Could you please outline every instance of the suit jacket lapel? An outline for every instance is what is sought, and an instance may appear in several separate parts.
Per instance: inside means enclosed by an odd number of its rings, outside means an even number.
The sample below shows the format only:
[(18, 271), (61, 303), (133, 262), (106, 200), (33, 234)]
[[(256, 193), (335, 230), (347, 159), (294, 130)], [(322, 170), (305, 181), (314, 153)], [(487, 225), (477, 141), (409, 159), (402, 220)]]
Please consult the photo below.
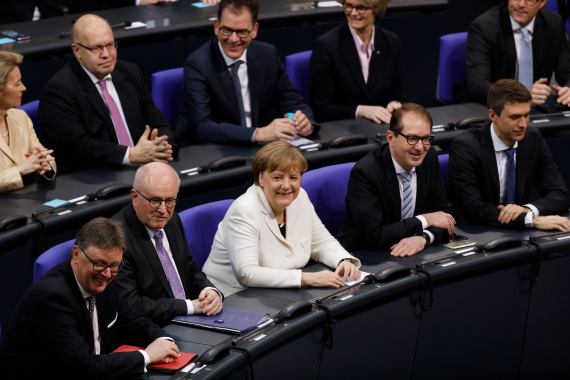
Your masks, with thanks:
[[(135, 126), (138, 114), (137, 110), (139, 109), (137, 92), (132, 85), (124, 80), (124, 74), (116, 70), (112, 74), (112, 80), (116, 90), (123, 110), (129, 110), (132, 112), (123, 112), (127, 124), (127, 128), (130, 130)], [(134, 144), (136, 144), (138, 140), (136, 136), (131, 135)]]
[[(6, 120), (7, 128), (9, 133), (11, 146), (14, 147), (19, 143), (15, 142), (13, 137), (16, 136), (15, 128), (18, 128), (12, 124), (16, 122), (7, 115)], [(16, 165), (18, 165), (12, 153), (12, 151), (6, 144), (3, 138), (0, 138), (0, 150)]]
[(399, 188), (399, 183), (389, 148), (387, 144), (382, 151), (383, 166), (385, 171), (384, 175), (384, 179), (391, 201), (392, 207), (392, 211), (395, 218), (399, 221), (401, 216), (401, 200)]
[(135, 240), (139, 248), (142, 252), (144, 256), (149, 262), (152, 268), (164, 289), (171, 298), (175, 298), (173, 292), (157, 252), (143, 224), (138, 219), (132, 205), (129, 209), (128, 221), (131, 231), (136, 238)]
[[(481, 144), (483, 147), (483, 155), (490, 173), (493, 179), (493, 183), (495, 186), (496, 192), (500, 198), (500, 187), (498, 171), (495, 151), (491, 136), (491, 122), (487, 121), (481, 128)], [(498, 198), (497, 201), (501, 201)]]
[(526, 176), (528, 168), (529, 153), (528, 144), (528, 139), (523, 138), (518, 144), (516, 152), (516, 179), (515, 202), (518, 205), (522, 205), (525, 188), (526, 180)]
[(239, 111), (232, 78), (227, 65), (220, 51), (218, 44), (218, 40), (215, 38), (213, 38), (211, 47), (213, 56), (216, 57), (216, 75), (226, 95), (227, 101), (229, 105), (229, 109), (233, 110), (234, 116), (238, 122), (239, 125), (240, 118)]
[(248, 78), (250, 94), (250, 101), (252, 122), (252, 126), (254, 127), (258, 126), (259, 114), (259, 99), (260, 89), (259, 82), (261, 69), (256, 54), (252, 45), (250, 45), (247, 52), (247, 58)]
[(374, 87), (377, 85), (376, 79), (380, 73), (385, 72), (385, 66), (386, 62), (385, 58), (389, 52), (384, 36), (379, 29), (375, 27), (374, 49), (372, 52), (372, 56), (370, 60), (369, 69), (369, 73), (368, 80), (366, 84), (368, 90), (367, 95), (370, 102), (374, 102), (373, 101), (370, 96), (373, 92)]
[(361, 67), (357, 49), (353, 38), (350, 32), (349, 27), (346, 22), (341, 28), (339, 35), (339, 49), (343, 58), (346, 62), (349, 67), (350, 71), (355, 78), (356, 81), (361, 88), (364, 93), (368, 94), (367, 86), (366, 86), (362, 72), (362, 67)]
[(95, 85), (75, 58), (73, 58), (72, 64), (72, 68), (76, 74), (79, 81), (85, 93), (85, 96), (88, 101), (104, 120), (106, 128), (108, 129), (109, 135), (113, 142), (118, 143), (117, 137), (113, 122), (111, 118), (110, 113), (101, 95)]
[(513, 32), (512, 27), (510, 20), (510, 16), (506, 7), (506, 6), (502, 8), (501, 22), (501, 26), (504, 40), (503, 41), (505, 49), (505, 53), (507, 57), (507, 74), (512, 73), (514, 79), (516, 74), (517, 61), (517, 57), (515, 44)]
[(548, 54), (544, 54), (543, 58), (543, 47), (547, 46), (548, 32), (548, 27), (545, 22), (540, 13), (538, 13), (535, 19), (534, 31), (532, 35), (533, 66), (533, 80), (540, 78), (540, 69), (542, 65), (542, 59), (548, 57)]
[[(91, 328), (91, 319), (87, 307), (86, 302), (82, 295), (80, 290), (71, 265), (70, 261), (68, 261), (63, 272), (65, 278), (75, 298), (74, 302), (77, 302), (77, 306), (78, 305), (87, 328)], [(92, 328), (91, 330), (85, 331), (86, 341), (90, 343), (89, 347), (92, 350), (94, 346), (94, 340)]]
[(255, 188), (256, 192), (255, 194), (260, 204), (261, 210), (264, 215), (264, 220), (269, 229), (270, 229), (277, 239), (289, 247), (290, 247), (288, 243), (282, 235), (279, 229), (274, 213), (261, 188), (256, 186)]
[(414, 215), (422, 214), (419, 211), (423, 205), (426, 205), (427, 201), (427, 193), (428, 173), (426, 160), (427, 156), (426, 156), (423, 161), (416, 169), (416, 200), (415, 204)]
[(185, 268), (187, 268), (188, 258), (185, 253), (187, 252), (188, 247), (183, 247), (182, 244), (183, 240), (179, 239), (176, 229), (171, 219), (164, 228), (170, 247), (175, 264), (183, 287), (186, 295), (188, 298), (192, 289), (187, 289), (185, 285), (187, 282), (187, 276), (188, 274)]

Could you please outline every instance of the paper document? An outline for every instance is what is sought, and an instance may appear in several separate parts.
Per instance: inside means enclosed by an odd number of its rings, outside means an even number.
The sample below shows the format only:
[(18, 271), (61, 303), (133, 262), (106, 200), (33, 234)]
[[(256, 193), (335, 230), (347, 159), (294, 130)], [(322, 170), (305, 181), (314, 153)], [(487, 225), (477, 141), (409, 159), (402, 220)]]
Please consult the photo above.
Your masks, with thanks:
[(319, 1), (317, 4), (318, 7), (342, 7), (342, 4), (336, 1)]
[(348, 282), (346, 282), (346, 285), (349, 286), (353, 285), (363, 280), (364, 278), (365, 277), (371, 273), (361, 271), (361, 275), (359, 279), (354, 281)]
[(302, 145), (311, 144), (314, 142), (312, 141), (300, 136), (301, 135), (296, 135), (294, 139), (292, 140), (280, 139), (284, 141), (285, 141), (294, 146), (298, 147)]

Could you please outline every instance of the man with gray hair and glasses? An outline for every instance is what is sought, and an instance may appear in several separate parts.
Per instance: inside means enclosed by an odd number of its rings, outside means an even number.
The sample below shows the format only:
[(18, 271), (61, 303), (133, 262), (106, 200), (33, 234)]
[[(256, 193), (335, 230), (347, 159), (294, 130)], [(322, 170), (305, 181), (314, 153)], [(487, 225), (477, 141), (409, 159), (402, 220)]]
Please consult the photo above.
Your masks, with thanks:
[(122, 223), (127, 239), (127, 249), (124, 255), (124, 268), (117, 277), (117, 287), (120, 294), (125, 298), (129, 305), (156, 323), (165, 324), (177, 316), (197, 314), (213, 315), (221, 312), (223, 296), (214, 286), (197, 266), (193, 255), (189, 248), (181, 220), (174, 208), (176, 204), (180, 181), (179, 176), (169, 165), (162, 163), (150, 163), (138, 168), (131, 192), (132, 202), (111, 218)]

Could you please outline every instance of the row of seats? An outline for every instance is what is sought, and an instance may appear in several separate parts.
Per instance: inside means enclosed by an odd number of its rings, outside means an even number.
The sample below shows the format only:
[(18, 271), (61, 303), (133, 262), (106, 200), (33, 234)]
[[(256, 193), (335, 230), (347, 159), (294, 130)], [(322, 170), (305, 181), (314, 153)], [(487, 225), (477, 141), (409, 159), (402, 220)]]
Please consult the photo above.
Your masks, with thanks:
[[(350, 172), (355, 164), (355, 162), (330, 166), (310, 171), (303, 176), (302, 187), (307, 193), (314, 207), (317, 214), (330, 233), (335, 237), (341, 227), (345, 209), (345, 200)], [(183, 211), (179, 214), (183, 224), (189, 248), (193, 252), (197, 266), (202, 268), (209, 254), (219, 224), (234, 200), (223, 200), (202, 205)], [(34, 264), (33, 281), (37, 280), (46, 272), (54, 266), (70, 257), (70, 252), (76, 240), (71, 240), (50, 248), (39, 257)], [(448, 175), (447, 169), (448, 155), (439, 155), (441, 176), (446, 184)]]
[[(465, 79), (465, 63), (467, 32), (441, 36), (440, 41), (440, 52), (439, 75), (437, 95), (439, 100), (446, 104), (451, 104), (453, 100), (453, 88)], [(171, 126), (175, 125), (180, 107), (183, 89), (183, 68), (176, 68), (155, 73), (151, 75), (153, 100)], [(309, 63), (313, 51), (305, 51), (290, 55), (285, 58), (285, 68), (292, 82), (307, 104), (310, 104), (309, 81)], [(38, 113), (39, 101), (34, 101), (18, 107), (25, 111), (31, 119), (37, 134), (39, 135), (39, 128)]]

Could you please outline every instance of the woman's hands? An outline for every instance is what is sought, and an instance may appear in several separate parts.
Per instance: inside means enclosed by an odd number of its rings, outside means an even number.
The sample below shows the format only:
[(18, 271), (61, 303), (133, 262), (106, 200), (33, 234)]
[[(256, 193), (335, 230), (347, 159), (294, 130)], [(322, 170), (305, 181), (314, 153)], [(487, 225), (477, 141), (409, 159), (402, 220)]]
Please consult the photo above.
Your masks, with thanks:
[(338, 266), (335, 272), (333, 272), (326, 270), (314, 273), (302, 273), (301, 286), (324, 287), (331, 287), (338, 288), (345, 285), (345, 281), (354, 281), (360, 278), (360, 271), (355, 265), (347, 261), (343, 261)]
[(17, 166), (18, 170), (21, 176), (37, 171), (42, 175), (47, 171), (51, 171), (52, 168), (49, 162), (56, 159), (53, 157), (49, 157), (49, 154), (53, 153), (53, 150), (49, 150), (45, 148), (35, 147), (36, 152), (32, 153), (24, 153), (27, 158), (23, 163)]

